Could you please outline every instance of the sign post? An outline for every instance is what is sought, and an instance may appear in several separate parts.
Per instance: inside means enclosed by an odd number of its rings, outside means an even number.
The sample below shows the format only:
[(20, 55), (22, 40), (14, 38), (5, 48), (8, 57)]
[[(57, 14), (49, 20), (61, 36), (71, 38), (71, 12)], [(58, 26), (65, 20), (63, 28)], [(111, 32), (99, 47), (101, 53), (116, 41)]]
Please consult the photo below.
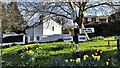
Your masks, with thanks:
[(69, 42), (73, 41), (73, 37), (72, 36), (70, 37), (65, 37), (63, 38), (64, 42)]
[(79, 29), (80, 34), (90, 33), (94, 33), (94, 28), (83, 28)]
[(65, 37), (63, 38), (64, 42), (69, 42), (74, 41), (76, 46), (76, 50), (77, 60), (80, 62), (81, 61), (80, 58), (79, 45), (78, 46), (79, 41), (83, 42), (87, 41), (87, 37), (84, 35), (77, 36), (80, 34), (90, 33), (94, 33), (94, 28), (84, 28), (78, 29), (74, 24), (74, 36), (72, 37), (73, 36), (67, 37)]
[(117, 48), (119, 52), (120, 50), (120, 36), (116, 36), (114, 37), (116, 41), (117, 39)]
[(78, 36), (78, 40), (83, 42), (87, 41), (87, 37), (85, 36)]

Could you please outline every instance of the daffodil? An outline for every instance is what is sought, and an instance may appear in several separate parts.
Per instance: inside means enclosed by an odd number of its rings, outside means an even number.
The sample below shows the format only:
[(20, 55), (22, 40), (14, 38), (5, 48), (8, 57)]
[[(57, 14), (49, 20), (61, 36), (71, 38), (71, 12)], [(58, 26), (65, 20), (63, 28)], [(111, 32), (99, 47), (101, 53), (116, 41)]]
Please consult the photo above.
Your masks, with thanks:
[(72, 61), (74, 62), (74, 58)]
[(27, 54), (32, 55), (34, 52), (31, 50), (25, 52), (27, 52)]
[(88, 59), (88, 55), (84, 55), (87, 57)]
[(98, 56), (96, 58), (98, 62), (100, 60), (100, 56)]
[(99, 53), (95, 53), (95, 56), (99, 55), (97, 54)]
[(94, 58), (94, 54), (92, 54), (93, 59)]
[(93, 60), (96, 60), (96, 56), (92, 57), (95, 59)]
[(67, 64), (68, 60), (68, 59), (66, 59), (65, 61)]
[(84, 55), (83, 58), (83, 60), (86, 60), (88, 57), (88, 55)]
[(107, 65), (110, 63), (107, 61), (104, 63)]
[(110, 60), (109, 58), (108, 61)]
[(101, 50), (100, 53), (103, 53)]
[(28, 51), (25, 52), (28, 53)]
[(72, 59), (70, 59), (70, 62), (72, 62)]
[(93, 56), (94, 60), (99, 61), (100, 60), (100, 56)]
[(84, 56), (83, 59), (84, 60), (88, 59)]
[(76, 63), (80, 62), (78, 61), (80, 60), (76, 59)]

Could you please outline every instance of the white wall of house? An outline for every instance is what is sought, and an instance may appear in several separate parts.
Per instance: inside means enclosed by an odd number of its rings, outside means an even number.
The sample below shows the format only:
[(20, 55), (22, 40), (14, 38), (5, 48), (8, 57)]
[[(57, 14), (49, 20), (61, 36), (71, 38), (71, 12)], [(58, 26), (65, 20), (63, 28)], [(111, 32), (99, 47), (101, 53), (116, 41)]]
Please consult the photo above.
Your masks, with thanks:
[(96, 22), (100, 22), (100, 19), (106, 19), (106, 24), (108, 21), (108, 16), (99, 16), (97, 17), (96, 18)]
[(42, 38), (43, 32), (43, 26), (41, 25), (37, 25), (39, 26), (34, 27), (34, 40), (35, 42), (39, 42)]
[(26, 29), (26, 31), (28, 42), (33, 42), (34, 40), (34, 32), (32, 31), (34, 31), (33, 27)]
[[(62, 25), (59, 24), (52, 20), (49, 20), (43, 23), (43, 24), (32, 27), (31, 27), (27, 29), (26, 30), (27, 37), (28, 41), (28, 43), (31, 42), (39, 42), (43, 39), (41, 38), (44, 38), (50, 35), (61, 34), (62, 34)], [(52, 39), (51, 36), (50, 39)], [(30, 41), (30, 39), (31, 39), (31, 40)]]
[(31, 27), (27, 29), (26, 30), (27, 37), (29, 42), (39, 42), (41, 39), (43, 32), (42, 25), (37, 25), (39, 26)]
[(50, 19), (51, 20), (49, 20), (44, 23), (43, 24), (43, 35), (51, 35), (58, 34), (62, 34), (62, 26), (54, 21)]

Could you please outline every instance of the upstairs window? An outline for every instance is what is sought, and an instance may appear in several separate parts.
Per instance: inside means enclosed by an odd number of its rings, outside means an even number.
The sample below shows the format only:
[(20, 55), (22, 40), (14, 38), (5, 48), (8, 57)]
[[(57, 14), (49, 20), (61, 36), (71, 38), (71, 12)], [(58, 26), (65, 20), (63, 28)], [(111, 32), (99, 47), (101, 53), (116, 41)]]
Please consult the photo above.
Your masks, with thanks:
[(52, 28), (52, 31), (54, 31), (54, 25)]
[(90, 22), (92, 21), (92, 18), (88, 18), (87, 21)]

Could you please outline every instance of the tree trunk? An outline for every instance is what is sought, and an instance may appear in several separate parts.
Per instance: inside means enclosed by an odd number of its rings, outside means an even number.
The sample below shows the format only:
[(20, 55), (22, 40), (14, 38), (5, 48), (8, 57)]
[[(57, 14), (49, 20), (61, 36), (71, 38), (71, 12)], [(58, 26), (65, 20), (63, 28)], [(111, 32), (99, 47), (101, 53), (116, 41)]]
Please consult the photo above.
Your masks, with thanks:
[[(83, 11), (84, 7), (82, 5), (79, 10), (79, 17), (76, 18), (75, 22), (78, 24), (79, 28), (85, 28), (84, 25), (84, 12), (83, 14), (84, 10)], [(85, 33), (86, 36), (89, 41), (89, 37), (87, 33)]]

